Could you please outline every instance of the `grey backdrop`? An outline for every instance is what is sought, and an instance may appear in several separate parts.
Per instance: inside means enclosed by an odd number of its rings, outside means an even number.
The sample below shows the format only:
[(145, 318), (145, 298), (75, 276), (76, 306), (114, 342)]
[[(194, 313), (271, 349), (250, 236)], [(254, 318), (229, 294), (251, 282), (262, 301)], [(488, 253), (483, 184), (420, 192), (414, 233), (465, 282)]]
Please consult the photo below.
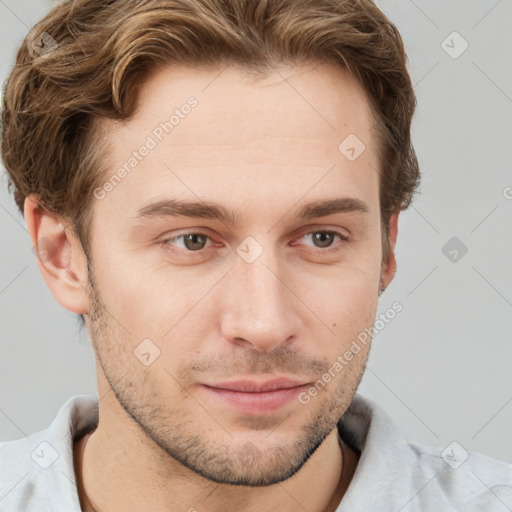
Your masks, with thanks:
[[(401, 215), (396, 253), (398, 266), (396, 277), (381, 299), (379, 312), (385, 312), (395, 300), (403, 303), (403, 311), (376, 336), (366, 372), (358, 392), (380, 403), (398, 423), (407, 440), (444, 447), (455, 440), (468, 450), (477, 451), (512, 462), (512, 133), (512, 0), (381, 0), (378, 5), (396, 23), (405, 41), (419, 103), (412, 133), (423, 173), (421, 191), (412, 207)], [(40, 275), (22, 217), (7, 192), (5, 171), (1, 168), (0, 213), (0, 337), (0, 440), (11, 440), (47, 427), (64, 401), (73, 394), (96, 393), (94, 360), (87, 334), (79, 334), (75, 317), (57, 304)], [(13, 62), (15, 51), (30, 27), (47, 11), (51, 4), (42, 0), (0, 0), (0, 77), (3, 82)]]

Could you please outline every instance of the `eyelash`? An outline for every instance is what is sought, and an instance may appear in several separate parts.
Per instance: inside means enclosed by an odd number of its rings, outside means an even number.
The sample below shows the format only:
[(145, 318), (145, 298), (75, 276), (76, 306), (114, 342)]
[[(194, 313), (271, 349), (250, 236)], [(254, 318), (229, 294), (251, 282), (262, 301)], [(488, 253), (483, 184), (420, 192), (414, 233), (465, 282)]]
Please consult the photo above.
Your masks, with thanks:
[[(207, 248), (201, 249), (196, 251), (178, 248), (179, 249), (173, 247), (169, 243), (185, 237), (189, 235), (199, 235), (207, 238), (211, 240), (211, 237), (206, 233), (199, 231), (189, 231), (161, 241), (163, 245), (168, 251), (189, 254), (202, 254)], [(321, 233), (338, 236), (341, 242), (337, 245), (343, 245), (350, 240), (342, 232), (335, 230), (321, 230), (317, 229), (305, 233), (297, 239), (300, 239), (315, 233)], [(332, 246), (324, 248), (313, 248), (322, 253), (334, 252), (341, 249), (339, 246)]]

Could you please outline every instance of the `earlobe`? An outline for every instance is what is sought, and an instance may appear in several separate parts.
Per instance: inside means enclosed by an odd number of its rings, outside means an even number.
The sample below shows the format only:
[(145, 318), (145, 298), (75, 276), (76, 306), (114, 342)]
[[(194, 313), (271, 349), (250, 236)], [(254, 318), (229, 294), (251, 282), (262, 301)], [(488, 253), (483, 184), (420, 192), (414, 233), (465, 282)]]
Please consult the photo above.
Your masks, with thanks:
[(66, 221), (54, 213), (50, 212), (40, 205), (36, 195), (32, 194), (26, 197), (24, 205), (24, 215), (33, 248), (34, 253), (38, 260), (38, 266), (45, 281), (56, 299), (63, 307), (77, 314), (84, 314), (88, 312), (87, 272), (87, 261), (80, 242), (70, 227), (66, 227)]

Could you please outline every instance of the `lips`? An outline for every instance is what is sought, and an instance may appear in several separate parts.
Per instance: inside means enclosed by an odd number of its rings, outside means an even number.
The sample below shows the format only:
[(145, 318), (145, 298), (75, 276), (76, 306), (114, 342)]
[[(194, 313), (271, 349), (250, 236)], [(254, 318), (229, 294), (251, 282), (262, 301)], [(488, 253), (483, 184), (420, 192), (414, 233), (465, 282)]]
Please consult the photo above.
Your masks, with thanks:
[(264, 381), (243, 380), (220, 382), (205, 384), (199, 386), (208, 396), (208, 400), (213, 400), (222, 407), (227, 407), (240, 413), (254, 415), (262, 415), (277, 412), (283, 408), (297, 402), (296, 397), (312, 383), (281, 377), (270, 380)]
[(287, 389), (305, 385), (307, 382), (295, 380), (289, 378), (282, 377), (262, 382), (247, 380), (230, 381), (207, 384), (204, 385), (214, 388), (247, 393), (258, 393), (270, 391), (274, 391), (280, 389)]

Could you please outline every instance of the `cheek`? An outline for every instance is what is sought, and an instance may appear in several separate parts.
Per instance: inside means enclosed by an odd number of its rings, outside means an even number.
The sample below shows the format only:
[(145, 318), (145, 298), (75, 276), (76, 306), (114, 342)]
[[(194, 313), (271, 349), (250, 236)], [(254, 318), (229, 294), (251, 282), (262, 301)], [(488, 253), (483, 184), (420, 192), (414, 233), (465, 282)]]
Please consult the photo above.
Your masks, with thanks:
[(361, 334), (368, 332), (368, 328), (372, 326), (374, 322), (377, 308), (377, 301), (367, 294), (351, 293), (348, 289), (344, 292), (340, 293), (337, 301), (333, 300), (325, 303), (324, 312), (331, 321), (328, 325), (332, 335), (330, 338), (332, 340), (328, 349), (330, 353), (334, 352), (338, 355), (346, 350), (354, 340), (360, 338)]
[[(158, 267), (145, 265), (139, 261), (124, 262), (119, 259), (115, 262), (110, 261), (108, 265), (104, 261), (96, 279), (100, 283), (102, 300), (111, 314), (134, 339), (150, 338), (157, 343), (167, 343), (175, 333), (194, 322), (194, 330), (198, 329), (197, 319), (211, 313), (210, 308), (207, 313), (204, 308), (211, 307), (212, 300), (209, 296), (220, 278), (215, 272), (203, 273), (182, 269), (170, 269), (168, 265)], [(116, 268), (115, 272), (110, 272), (107, 268)]]
[(315, 305), (331, 317), (340, 317), (361, 318), (376, 305), (378, 297), (377, 292), (380, 274), (380, 268), (374, 262), (366, 261), (362, 258), (357, 258), (357, 261), (346, 260), (334, 266), (314, 268), (310, 270), (302, 268), (300, 280), (297, 284), (299, 290), (304, 290), (302, 297), (307, 304)]
[(377, 286), (379, 275), (367, 267), (351, 265), (325, 275), (321, 279), (318, 275), (312, 276), (307, 274), (303, 276), (302, 289), (307, 290), (302, 298), (314, 314), (303, 310), (308, 320), (305, 326), (307, 330), (306, 336), (312, 336), (315, 340), (315, 347), (324, 352), (326, 359), (334, 361), (338, 355), (342, 355), (361, 334), (368, 339), (368, 328), (373, 326), (378, 304)]

